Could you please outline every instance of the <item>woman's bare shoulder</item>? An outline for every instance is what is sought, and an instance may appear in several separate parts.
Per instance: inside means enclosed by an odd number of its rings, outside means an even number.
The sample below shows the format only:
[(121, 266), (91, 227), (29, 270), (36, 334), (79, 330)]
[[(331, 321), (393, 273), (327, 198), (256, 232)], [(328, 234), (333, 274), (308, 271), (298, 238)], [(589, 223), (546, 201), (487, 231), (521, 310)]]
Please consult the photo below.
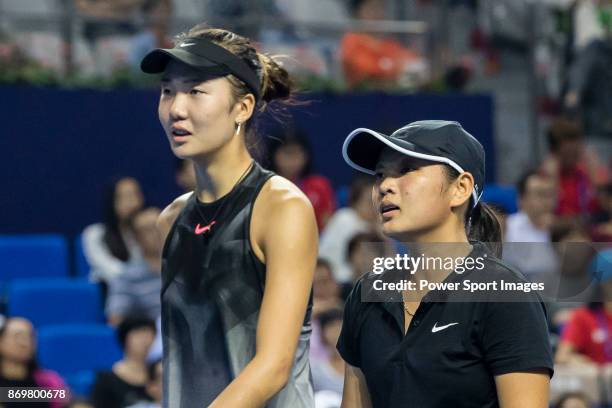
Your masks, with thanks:
[(271, 205), (277, 205), (289, 201), (303, 202), (305, 204), (309, 204), (309, 201), (305, 194), (292, 182), (281, 176), (275, 175), (268, 180), (263, 187), (258, 198), (266, 202)]
[(188, 200), (194, 192), (190, 192), (182, 195), (178, 197), (163, 210), (159, 216), (157, 223), (157, 226), (164, 240), (173, 224), (176, 219), (185, 206)]

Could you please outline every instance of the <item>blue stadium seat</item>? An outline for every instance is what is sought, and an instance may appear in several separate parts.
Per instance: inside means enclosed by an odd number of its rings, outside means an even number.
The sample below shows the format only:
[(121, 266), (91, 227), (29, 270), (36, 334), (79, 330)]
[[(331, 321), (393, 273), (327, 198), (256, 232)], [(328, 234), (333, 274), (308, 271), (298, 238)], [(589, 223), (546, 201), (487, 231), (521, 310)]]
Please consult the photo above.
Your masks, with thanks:
[(336, 190), (336, 194), (337, 208), (340, 208), (345, 207), (349, 205), (348, 201), (349, 195), (349, 186), (345, 185), (340, 185)]
[(33, 279), (14, 280), (8, 287), (8, 300), (7, 311), (9, 316), (21, 316), (30, 319), (37, 328), (46, 325), (74, 323), (103, 323), (103, 314), (100, 291), (98, 286), (81, 279), (59, 278), (39, 278)]
[(89, 275), (90, 269), (89, 263), (88, 263), (83, 250), (82, 239), (82, 233), (76, 236), (74, 243), (74, 259), (76, 270), (76, 276), (81, 277), (86, 277)]
[(82, 371), (75, 374), (70, 374), (63, 377), (70, 390), (74, 396), (81, 397), (87, 399), (91, 395), (91, 391), (93, 384), (95, 380), (95, 371)]
[(38, 332), (38, 360), (41, 366), (58, 372), (78, 395), (87, 395), (92, 384), (95, 372), (110, 369), (115, 362), (121, 359), (122, 354), (113, 328), (102, 324), (69, 324), (42, 327)]
[(518, 210), (517, 206), (518, 204), (518, 196), (516, 188), (513, 186), (508, 186), (493, 184), (487, 184), (484, 188), (482, 199), (485, 203), (493, 205), (500, 208), (508, 214), (516, 213)]
[(0, 280), (5, 282), (17, 278), (40, 277), (51, 277), (68, 276), (68, 253), (66, 241), (61, 235), (1, 235), (0, 240)]

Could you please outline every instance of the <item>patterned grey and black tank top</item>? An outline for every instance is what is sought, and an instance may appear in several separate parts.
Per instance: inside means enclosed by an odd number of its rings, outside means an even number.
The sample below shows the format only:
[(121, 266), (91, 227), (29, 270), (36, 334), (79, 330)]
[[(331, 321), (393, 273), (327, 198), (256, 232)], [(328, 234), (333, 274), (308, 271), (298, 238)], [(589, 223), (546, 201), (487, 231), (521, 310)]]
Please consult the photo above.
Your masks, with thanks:
[[(253, 205), (263, 185), (273, 174), (254, 163), (253, 167), (242, 181), (229, 194), (210, 204), (200, 203), (193, 194), (176, 220), (164, 244), (162, 271), (162, 315), (164, 408), (204, 407), (210, 404), (255, 355), (256, 328), (265, 284), (265, 265), (254, 255), (249, 238), (250, 221)], [(292, 374), (287, 385), (265, 406), (271, 408), (314, 407), (313, 393), (308, 356), (309, 352), (311, 298), (301, 331)]]

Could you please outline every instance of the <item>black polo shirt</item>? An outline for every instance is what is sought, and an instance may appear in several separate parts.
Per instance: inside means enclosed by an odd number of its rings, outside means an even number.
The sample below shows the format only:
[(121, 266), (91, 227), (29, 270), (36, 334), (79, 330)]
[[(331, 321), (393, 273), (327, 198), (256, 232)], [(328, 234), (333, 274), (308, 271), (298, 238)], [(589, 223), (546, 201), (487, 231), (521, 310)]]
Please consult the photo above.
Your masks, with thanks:
[[(404, 315), (402, 302), (369, 303), (361, 301), (363, 278), (357, 282), (346, 302), (342, 331), (336, 348), (348, 364), (360, 368), (365, 377), (374, 408), (411, 407), (499, 407), (494, 377), (502, 374), (544, 368), (552, 375), (553, 365), (544, 304), (535, 292), (525, 293), (525, 302), (427, 302), (428, 295), (423, 299), (412, 320), (408, 332), (404, 335)], [(527, 282), (523, 276), (496, 258), (480, 243), (475, 243), (470, 256), (475, 257), (487, 252), (484, 269), (478, 273), (488, 279), (503, 279), (507, 282)], [(452, 274), (447, 279), (476, 279), (473, 271), (462, 275)]]

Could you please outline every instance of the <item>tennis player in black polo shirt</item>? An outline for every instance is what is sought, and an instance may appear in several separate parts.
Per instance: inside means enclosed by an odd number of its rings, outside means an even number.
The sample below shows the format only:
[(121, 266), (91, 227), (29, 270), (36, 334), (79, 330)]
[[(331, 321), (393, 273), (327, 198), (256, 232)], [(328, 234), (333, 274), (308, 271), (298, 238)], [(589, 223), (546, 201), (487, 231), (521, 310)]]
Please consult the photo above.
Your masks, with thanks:
[[(467, 407), (544, 408), (548, 406), (549, 383), (553, 367), (544, 307), (540, 297), (533, 292), (521, 294), (520, 302), (502, 302), (488, 291), (476, 301), (451, 302), (429, 297), (434, 292), (421, 292), (421, 297), (407, 298), (402, 291), (399, 301), (367, 302), (372, 280), (367, 275), (358, 281), (346, 303), (344, 321), (337, 348), (347, 364), (342, 408), (381, 407)], [(482, 145), (456, 122), (438, 121), (422, 121), (409, 124), (389, 136), (367, 129), (357, 129), (348, 136), (343, 147), (344, 160), (355, 169), (378, 176), (373, 195), (375, 205), (380, 211), (383, 232), (389, 237), (423, 246), (433, 243), (457, 243), (453, 251), (464, 249), (463, 258), (483, 259), (484, 269), (457, 274), (449, 270), (442, 282), (461, 282), (466, 279), (478, 282), (498, 281), (526, 283), (522, 275), (498, 259), (498, 251), (482, 242), (501, 242), (500, 225), (491, 209), (480, 201), (484, 181), (485, 155)]]

